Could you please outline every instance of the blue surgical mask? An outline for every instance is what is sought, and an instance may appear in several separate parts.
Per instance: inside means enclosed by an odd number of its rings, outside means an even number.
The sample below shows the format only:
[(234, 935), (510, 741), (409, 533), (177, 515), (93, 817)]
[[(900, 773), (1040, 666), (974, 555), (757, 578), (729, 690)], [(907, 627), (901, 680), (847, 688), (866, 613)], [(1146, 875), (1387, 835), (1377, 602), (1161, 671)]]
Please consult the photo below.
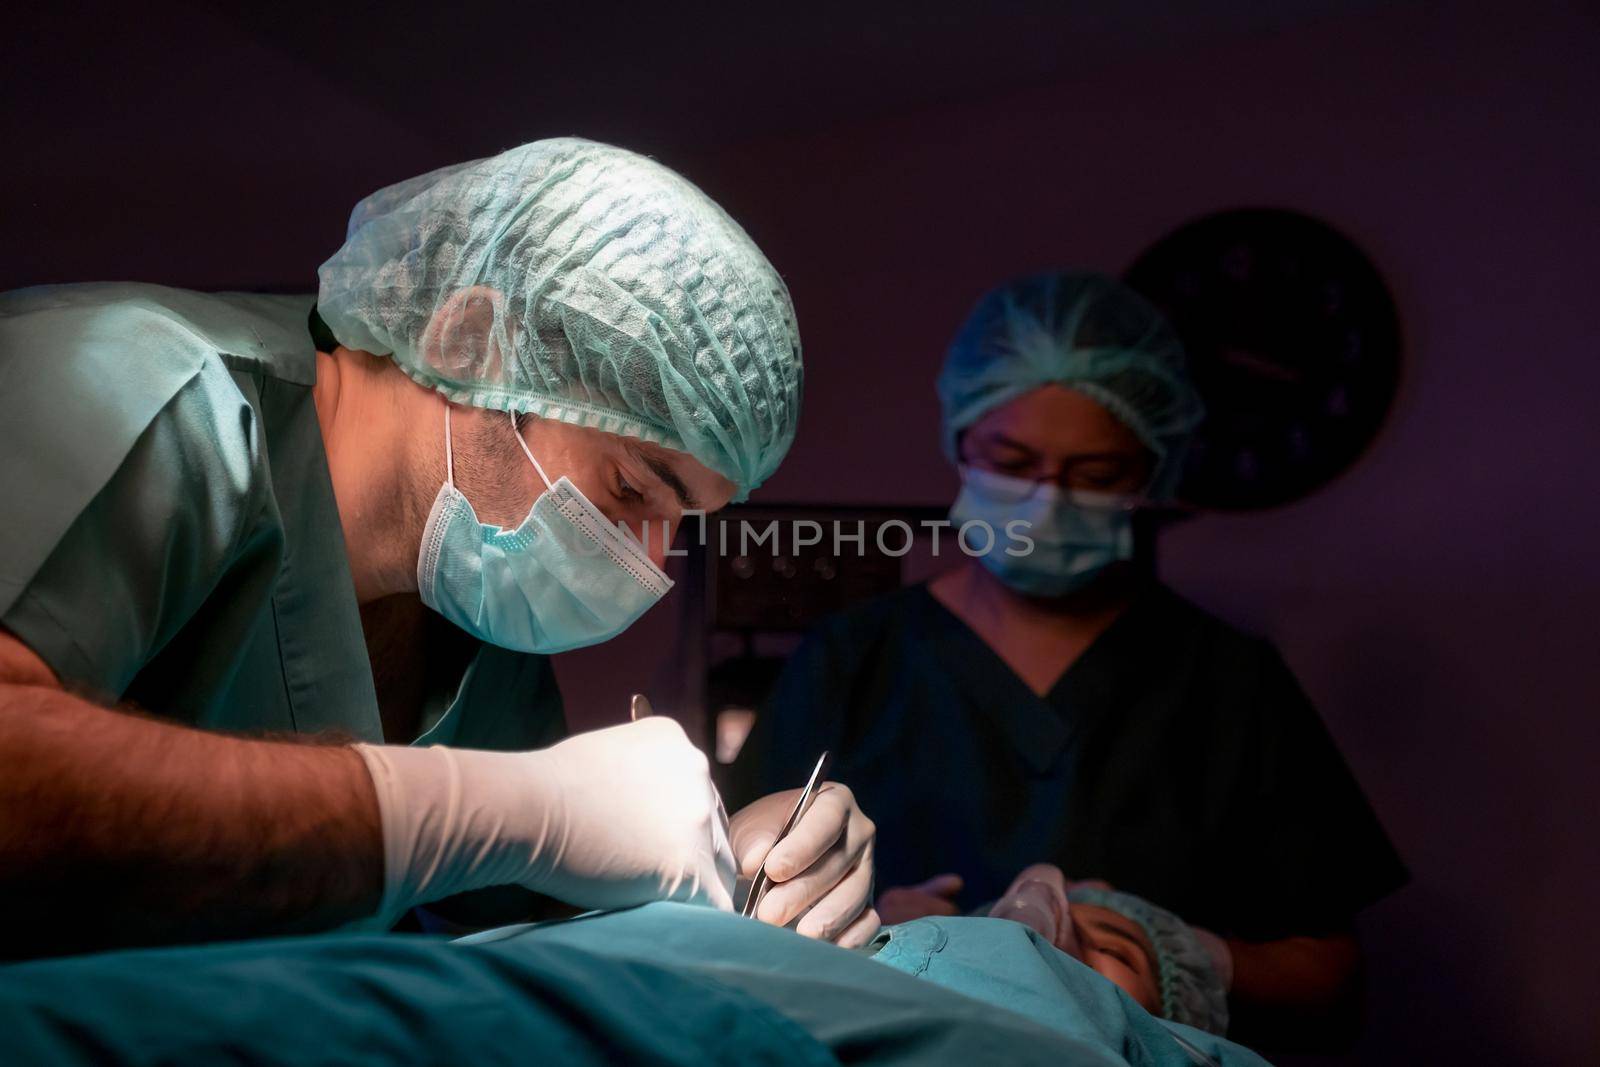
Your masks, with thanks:
[(564, 476), (552, 484), (517, 431), (517, 440), (546, 487), (520, 525), (511, 530), (479, 523), (470, 503), (454, 484), (448, 406), (445, 420), (447, 479), (440, 489), (424, 530), (417, 569), (421, 600), (467, 632), (490, 644), (522, 652), (552, 653), (600, 643), (622, 632), (669, 590), (673, 582), (655, 565), (639, 541), (611, 522)]
[(990, 546), (979, 558), (982, 564), (1004, 584), (1024, 595), (1046, 597), (1063, 596), (1085, 588), (1113, 563), (1131, 558), (1133, 551), (1132, 517), (1137, 501), (1127, 497), (1062, 489), (1052, 484), (1020, 479), (964, 465), (960, 470), (963, 487), (950, 512), (952, 522), (959, 526), (978, 520), (993, 530), (992, 540), (971, 536), (965, 543)]

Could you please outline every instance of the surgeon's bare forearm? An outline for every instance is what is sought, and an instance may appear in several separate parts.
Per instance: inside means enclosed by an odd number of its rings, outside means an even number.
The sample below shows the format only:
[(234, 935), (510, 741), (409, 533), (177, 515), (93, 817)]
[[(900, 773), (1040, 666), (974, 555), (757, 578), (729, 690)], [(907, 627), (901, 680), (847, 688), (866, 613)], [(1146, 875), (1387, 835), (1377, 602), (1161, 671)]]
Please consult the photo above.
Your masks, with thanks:
[(0, 683), (0, 954), (19, 955), (324, 928), (374, 912), (382, 887), (382, 846), (376, 798), (362, 759), (349, 747), (242, 739), (190, 729), (104, 708), (50, 685)]
[(1228, 941), (1235, 971), (1229, 1000), (1232, 1017), (1230, 1035), (1248, 1044), (1279, 1051), (1337, 1051), (1349, 1046), (1358, 1028), (1361, 981), (1361, 951), (1354, 935), (1346, 933), (1323, 937), (1293, 937), (1267, 942)]

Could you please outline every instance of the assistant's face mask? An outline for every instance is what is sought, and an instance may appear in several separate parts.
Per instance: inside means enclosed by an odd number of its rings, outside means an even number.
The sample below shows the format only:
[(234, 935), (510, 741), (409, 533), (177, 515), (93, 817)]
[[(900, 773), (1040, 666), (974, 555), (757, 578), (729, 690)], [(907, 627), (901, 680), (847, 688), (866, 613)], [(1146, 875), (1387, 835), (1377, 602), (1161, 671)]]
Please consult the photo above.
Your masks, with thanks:
[(1134, 501), (1123, 496), (1064, 490), (1052, 484), (1020, 479), (968, 466), (960, 467), (963, 487), (951, 510), (951, 520), (958, 526), (975, 520), (987, 523), (995, 533), (990, 550), (978, 558), (987, 569), (1009, 587), (1028, 596), (1064, 596), (1087, 586), (1111, 564), (1132, 558)]
[(419, 590), (424, 603), (484, 642), (522, 652), (552, 653), (604, 642), (624, 630), (669, 590), (673, 582), (651, 561), (641, 543), (614, 524), (564, 476), (552, 484), (512, 422), (519, 444), (546, 487), (520, 525), (511, 530), (481, 524), (466, 497), (454, 486), (449, 406), (445, 416), (447, 479), (439, 491), (424, 530), (418, 563)]

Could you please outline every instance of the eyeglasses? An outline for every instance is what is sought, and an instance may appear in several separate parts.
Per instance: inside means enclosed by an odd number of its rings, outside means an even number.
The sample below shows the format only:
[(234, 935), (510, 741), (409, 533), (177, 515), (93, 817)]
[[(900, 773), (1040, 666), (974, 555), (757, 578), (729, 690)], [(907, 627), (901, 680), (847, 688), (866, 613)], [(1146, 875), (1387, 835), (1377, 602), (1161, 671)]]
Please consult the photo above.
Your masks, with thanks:
[(958, 446), (958, 463), (1006, 477), (1054, 485), (1065, 491), (1085, 491), (1110, 495), (1119, 491), (1101, 487), (1129, 481), (1131, 475), (1142, 479), (1138, 493), (1148, 490), (1149, 467), (1146, 456), (1115, 451), (1068, 457), (1054, 464), (1025, 447), (1007, 448), (1006, 456), (998, 457), (983, 449), (970, 448), (964, 438)]
[(1045, 492), (1056, 494), (1074, 506), (1087, 510), (1107, 512), (1128, 512), (1151, 506), (1152, 502), (1144, 492), (1120, 493), (1086, 489), (1072, 485), (1072, 468), (1078, 462), (1104, 462), (1097, 458), (1080, 461), (1068, 460), (1053, 477), (1042, 477), (1030, 471), (1026, 472), (1010, 469), (999, 469), (995, 464), (980, 459), (976, 461), (963, 456), (961, 463), (964, 480), (969, 469), (982, 472), (986, 491), (996, 499), (1007, 503), (1018, 504), (1031, 500)]

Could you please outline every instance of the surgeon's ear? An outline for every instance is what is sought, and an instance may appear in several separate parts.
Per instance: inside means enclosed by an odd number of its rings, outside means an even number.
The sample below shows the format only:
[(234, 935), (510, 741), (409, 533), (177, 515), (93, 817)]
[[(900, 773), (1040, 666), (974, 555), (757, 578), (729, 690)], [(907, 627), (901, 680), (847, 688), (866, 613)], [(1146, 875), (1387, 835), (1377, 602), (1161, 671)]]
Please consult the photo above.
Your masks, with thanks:
[(448, 377), (460, 380), (500, 380), (504, 356), (512, 349), (513, 329), (506, 316), (504, 295), (491, 287), (478, 285), (455, 291), (436, 308), (423, 334), (421, 355), (425, 363)]

